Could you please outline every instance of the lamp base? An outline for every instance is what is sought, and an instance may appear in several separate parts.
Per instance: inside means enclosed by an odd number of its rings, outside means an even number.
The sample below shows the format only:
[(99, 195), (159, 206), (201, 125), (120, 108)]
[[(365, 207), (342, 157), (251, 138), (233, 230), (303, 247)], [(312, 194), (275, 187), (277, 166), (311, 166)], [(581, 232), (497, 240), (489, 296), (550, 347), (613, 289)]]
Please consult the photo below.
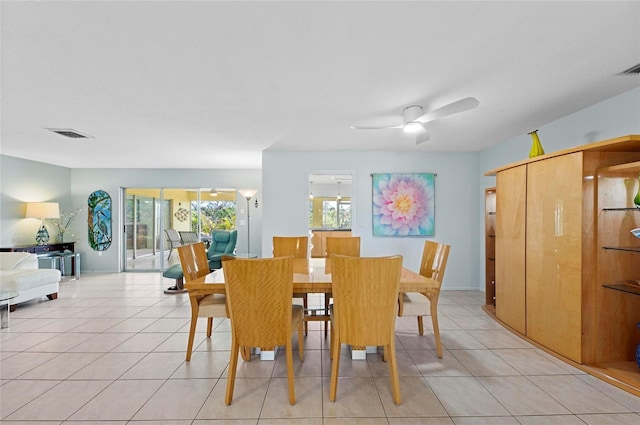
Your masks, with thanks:
[(36, 234), (36, 241), (38, 245), (46, 245), (48, 242), (50, 238), (49, 234), (46, 228), (43, 224)]

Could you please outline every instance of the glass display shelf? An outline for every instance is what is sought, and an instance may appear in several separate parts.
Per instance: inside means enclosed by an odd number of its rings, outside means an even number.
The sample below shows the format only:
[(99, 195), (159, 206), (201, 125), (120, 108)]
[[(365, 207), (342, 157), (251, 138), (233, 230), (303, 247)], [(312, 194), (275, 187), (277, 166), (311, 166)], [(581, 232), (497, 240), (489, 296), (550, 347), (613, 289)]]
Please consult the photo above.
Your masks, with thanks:
[(602, 208), (602, 211), (624, 211), (626, 212), (631, 211), (635, 211), (640, 212), (640, 208), (636, 207), (611, 207), (607, 208)]
[(640, 295), (640, 286), (636, 285), (627, 284), (622, 282), (618, 282), (618, 283), (607, 284), (603, 285), (603, 287), (619, 291), (636, 295)]
[(607, 246), (603, 246), (602, 248), (606, 250), (615, 250), (619, 251), (636, 252), (640, 253), (640, 247), (627, 247)]

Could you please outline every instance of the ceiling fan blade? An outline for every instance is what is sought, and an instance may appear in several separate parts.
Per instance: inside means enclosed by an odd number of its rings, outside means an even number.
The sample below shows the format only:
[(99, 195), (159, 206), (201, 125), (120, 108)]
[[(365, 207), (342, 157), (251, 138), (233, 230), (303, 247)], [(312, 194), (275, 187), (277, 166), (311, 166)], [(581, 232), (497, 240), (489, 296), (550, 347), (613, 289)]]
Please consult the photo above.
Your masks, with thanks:
[(451, 115), (473, 109), (479, 105), (479, 101), (473, 97), (464, 98), (431, 111), (430, 111), (415, 120), (425, 123)]
[(430, 136), (428, 132), (425, 128), (425, 131), (419, 133), (416, 137), (416, 145), (418, 145), (427, 141), (430, 139)]
[(366, 130), (372, 130), (391, 129), (403, 128), (403, 125), (398, 125), (396, 126), (383, 126), (379, 127), (359, 126), (350, 126), (351, 129)]

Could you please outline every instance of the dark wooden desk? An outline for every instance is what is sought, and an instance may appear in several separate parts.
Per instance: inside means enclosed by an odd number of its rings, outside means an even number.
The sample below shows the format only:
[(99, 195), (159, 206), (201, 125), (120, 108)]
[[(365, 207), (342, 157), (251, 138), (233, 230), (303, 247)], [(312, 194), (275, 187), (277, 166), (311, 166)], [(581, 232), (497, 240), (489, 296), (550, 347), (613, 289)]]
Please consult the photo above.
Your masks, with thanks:
[[(59, 261), (64, 262), (66, 257), (70, 257), (71, 263), (72, 274), (74, 278), (78, 277), (79, 264), (75, 264), (78, 256), (74, 255), (61, 255), (66, 252), (75, 253), (75, 242), (64, 242), (62, 243), (55, 243), (44, 245), (26, 245), (0, 248), (0, 252), (27, 252), (35, 254), (40, 258), (52, 258), (52, 268), (56, 268), (53, 265), (53, 260), (59, 257), (55, 255), (60, 253)], [(60, 272), (64, 274), (64, 263), (61, 263)]]
[(75, 242), (65, 242), (63, 243), (55, 243), (44, 245), (26, 245), (0, 248), (0, 252), (25, 252), (34, 253), (38, 255), (57, 252), (63, 252), (66, 250), (73, 252), (75, 252)]

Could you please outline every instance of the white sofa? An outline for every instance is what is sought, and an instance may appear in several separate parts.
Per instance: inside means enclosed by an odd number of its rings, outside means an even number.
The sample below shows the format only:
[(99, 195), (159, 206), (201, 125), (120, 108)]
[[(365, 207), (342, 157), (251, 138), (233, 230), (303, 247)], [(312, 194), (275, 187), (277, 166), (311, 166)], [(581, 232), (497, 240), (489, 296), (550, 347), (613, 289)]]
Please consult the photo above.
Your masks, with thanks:
[(45, 296), (51, 300), (57, 298), (61, 276), (60, 270), (54, 269), (38, 269), (38, 258), (36, 254), (21, 252), (0, 252), (0, 289), (3, 291), (16, 291), (20, 294), (15, 298), (11, 299), (11, 304), (12, 310), (15, 309), (15, 305), (27, 301)]

